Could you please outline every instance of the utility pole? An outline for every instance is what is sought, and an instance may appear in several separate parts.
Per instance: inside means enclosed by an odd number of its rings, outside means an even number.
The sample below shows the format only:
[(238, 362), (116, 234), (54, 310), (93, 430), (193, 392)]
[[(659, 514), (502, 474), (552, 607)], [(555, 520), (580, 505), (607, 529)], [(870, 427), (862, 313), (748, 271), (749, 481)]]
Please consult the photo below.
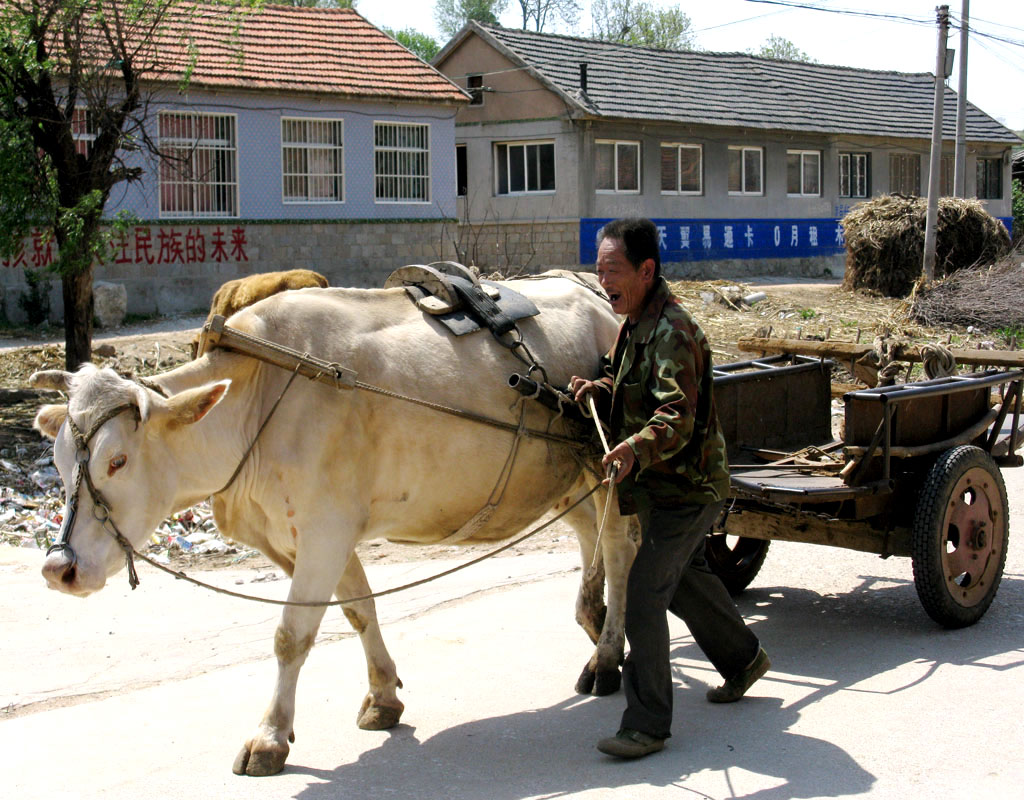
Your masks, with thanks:
[(935, 91), (928, 190), (923, 266), (925, 281), (931, 283), (935, 278), (936, 246), (936, 231), (940, 182), (945, 67), (946, 61), (946, 45), (949, 25), (948, 6), (944, 5), (937, 8), (938, 40), (935, 76)]
[(955, 150), (954, 173), (954, 196), (962, 198), (966, 196), (966, 143), (965, 139), (968, 49), (969, 15), (969, 0), (962, 0), (962, 7), (960, 25), (960, 48)]

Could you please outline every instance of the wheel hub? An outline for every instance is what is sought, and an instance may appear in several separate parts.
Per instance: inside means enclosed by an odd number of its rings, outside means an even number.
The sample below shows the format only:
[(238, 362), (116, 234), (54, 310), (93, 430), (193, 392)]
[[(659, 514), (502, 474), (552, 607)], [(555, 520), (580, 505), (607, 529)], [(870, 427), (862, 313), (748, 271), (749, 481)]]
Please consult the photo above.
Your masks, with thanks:
[(999, 519), (997, 490), (984, 470), (975, 468), (968, 471), (961, 477), (950, 497), (943, 523), (945, 550), (943, 560), (948, 589), (954, 600), (965, 606), (973, 605), (986, 591), (994, 564), (999, 564), (999, 551), (1003, 521)]

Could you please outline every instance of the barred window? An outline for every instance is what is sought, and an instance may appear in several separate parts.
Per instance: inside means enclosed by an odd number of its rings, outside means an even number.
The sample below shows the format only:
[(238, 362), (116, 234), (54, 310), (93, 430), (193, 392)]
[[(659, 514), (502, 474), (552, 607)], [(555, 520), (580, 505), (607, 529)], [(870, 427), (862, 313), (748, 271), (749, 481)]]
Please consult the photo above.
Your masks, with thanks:
[(294, 118), (283, 118), (281, 122), (283, 198), (286, 203), (305, 202), (312, 203), (343, 202), (344, 195), (343, 120), (335, 120)]
[(910, 196), (920, 196), (920, 158), (919, 154), (903, 153), (890, 153), (889, 158), (889, 191)]
[(88, 157), (91, 151), (92, 145), (96, 138), (97, 133), (93, 112), (84, 107), (75, 107), (71, 121), (72, 137), (75, 143), (76, 153)]
[(395, 123), (376, 122), (374, 127), (375, 199), (379, 202), (430, 202), (430, 171), (429, 126), (425, 124)]
[(160, 212), (162, 217), (234, 217), (238, 215), (238, 193), (236, 119), (234, 115), (179, 112), (160, 112), (158, 117), (160, 160), (159, 172), (160, 194)]
[(867, 198), (870, 194), (869, 171), (870, 153), (839, 153), (839, 196), (846, 198)]
[(940, 196), (949, 197), (954, 196), (955, 186), (955, 156), (951, 155), (942, 155), (940, 165), (940, 186), (939, 190)]

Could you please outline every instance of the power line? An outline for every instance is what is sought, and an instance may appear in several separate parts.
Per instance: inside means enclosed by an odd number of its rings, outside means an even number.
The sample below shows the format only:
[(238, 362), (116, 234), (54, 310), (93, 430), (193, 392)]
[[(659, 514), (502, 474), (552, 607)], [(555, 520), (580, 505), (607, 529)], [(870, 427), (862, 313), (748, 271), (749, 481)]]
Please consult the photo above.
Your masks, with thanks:
[(874, 12), (824, 6), (798, 2), (794, 0), (744, 0), (745, 2), (770, 5), (776, 5), (794, 9), (834, 13), (843, 15), (882, 19), (921, 25), (934, 25), (934, 18), (923, 18), (880, 12)]

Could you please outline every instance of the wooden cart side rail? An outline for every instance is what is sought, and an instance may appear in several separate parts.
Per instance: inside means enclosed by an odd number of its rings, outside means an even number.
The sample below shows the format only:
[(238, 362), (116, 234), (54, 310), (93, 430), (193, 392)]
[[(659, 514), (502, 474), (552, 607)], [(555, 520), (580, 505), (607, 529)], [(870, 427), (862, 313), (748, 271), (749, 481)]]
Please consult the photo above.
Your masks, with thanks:
[(729, 513), (724, 524), (725, 534), (765, 540), (777, 540), (827, 545), (885, 556), (911, 556), (911, 533), (909, 529), (897, 528), (886, 530), (873, 528), (863, 520), (826, 519), (812, 514), (743, 509)]
[[(945, 377), (913, 384), (900, 384), (852, 392), (846, 396), (880, 402), (883, 406), (882, 419), (868, 447), (850, 445), (843, 449), (849, 461), (842, 474), (849, 477), (849, 483), (856, 485), (866, 470), (867, 464), (881, 448), (883, 463), (883, 479), (889, 479), (891, 458), (905, 458), (943, 452), (957, 445), (968, 444), (984, 436), (991, 425), (991, 430), (981, 446), (1004, 466), (1020, 466), (1022, 461), (1015, 452), (1024, 442), (1024, 429), (1019, 428), (1024, 374), (1022, 370), (1002, 371), (991, 370), (981, 374)], [(980, 420), (956, 436), (942, 441), (914, 446), (895, 446), (890, 442), (892, 413), (897, 405), (921, 397), (942, 395), (988, 387), (1001, 386), (1011, 384), (1004, 392), (1002, 401), (997, 409), (992, 409)], [(1009, 435), (1002, 439), (998, 438), (1002, 424), (1011, 409), (1013, 413), (1013, 422)]]
[[(745, 352), (788, 354), (834, 358), (846, 362), (860, 359), (874, 349), (873, 344), (851, 342), (752, 337), (738, 339), (738, 349)], [(1024, 368), (1024, 351), (1008, 351), (969, 349), (951, 349), (951, 353), (959, 364), (1008, 368)], [(924, 358), (920, 348), (916, 346), (896, 347), (892, 359), (909, 362), (923, 362)]]
[[(942, 441), (916, 446), (898, 446), (890, 445), (888, 452), (891, 457), (902, 458), (909, 458), (927, 455), (931, 453), (942, 452), (956, 446), (969, 444), (984, 434), (999, 415), (999, 410), (993, 408), (980, 420), (958, 435)], [(870, 446), (859, 446), (851, 445), (843, 448), (845, 454), (851, 458), (859, 458), (864, 456), (871, 450)]]

